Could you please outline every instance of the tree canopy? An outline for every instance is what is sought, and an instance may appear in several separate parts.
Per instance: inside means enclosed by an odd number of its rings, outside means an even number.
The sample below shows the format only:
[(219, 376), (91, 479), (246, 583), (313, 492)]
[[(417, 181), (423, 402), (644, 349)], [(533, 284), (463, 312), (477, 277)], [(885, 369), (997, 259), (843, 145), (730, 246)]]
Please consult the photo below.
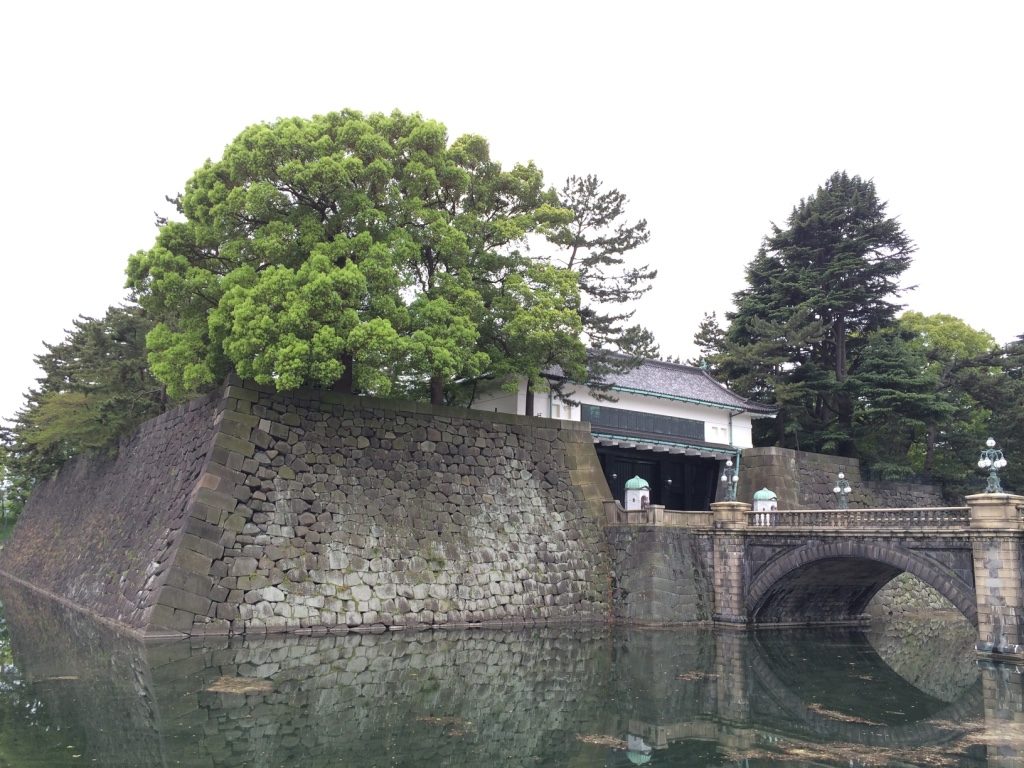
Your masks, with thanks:
[(812, 195), (795, 205), (784, 229), (774, 225), (747, 270), (748, 286), (735, 295), (736, 311), (729, 314), (722, 365), (727, 376), (758, 397), (778, 402), (781, 408), (776, 425), (778, 442), (805, 449), (852, 455), (855, 451), (853, 431), (856, 386), (849, 379), (855, 372), (869, 334), (891, 323), (899, 306), (892, 301), (902, 290), (898, 280), (909, 265), (914, 246), (897, 221), (886, 215), (886, 204), (879, 199), (872, 181), (837, 171)]
[[(872, 182), (837, 172), (811, 196), (795, 206), (785, 229), (774, 225), (746, 269), (747, 287), (735, 294), (736, 310), (727, 315), (727, 328), (719, 328), (714, 315), (706, 315), (694, 338), (700, 350), (699, 360), (745, 395), (779, 407), (777, 420), (755, 424), (755, 442), (856, 457), (876, 477), (891, 479), (924, 476), (943, 485), (951, 499), (976, 489), (972, 470), (980, 447), (990, 434), (1013, 451), (1024, 402), (1021, 342), (1000, 349), (991, 336), (950, 315), (906, 312), (897, 318), (900, 277), (909, 265), (914, 246), (895, 219), (888, 217)], [(1018, 481), (1010, 464), (1009, 484)]]
[[(307, 119), (295, 118), (249, 127), (227, 147), (221, 160), (209, 161), (192, 176), (176, 203), (182, 220), (164, 222), (153, 248), (133, 255), (128, 266), (129, 285), (156, 322), (147, 342), (152, 371), (175, 399), (214, 385), (229, 370), (282, 390), (312, 385), (375, 393), (428, 391), (432, 402), (440, 403), (453, 381), (498, 369), (537, 379), (542, 366), (555, 363), (578, 370), (586, 354), (580, 338), (578, 272), (552, 265), (540, 269), (523, 252), (531, 235), (567, 224), (573, 215), (544, 184), (541, 172), (531, 162), (505, 170), (490, 157), (487, 141), (471, 134), (449, 142), (445, 126), (417, 115), (340, 112)], [(530, 343), (513, 348), (508, 333), (528, 327)], [(551, 296), (559, 297), (562, 311), (538, 311)]]

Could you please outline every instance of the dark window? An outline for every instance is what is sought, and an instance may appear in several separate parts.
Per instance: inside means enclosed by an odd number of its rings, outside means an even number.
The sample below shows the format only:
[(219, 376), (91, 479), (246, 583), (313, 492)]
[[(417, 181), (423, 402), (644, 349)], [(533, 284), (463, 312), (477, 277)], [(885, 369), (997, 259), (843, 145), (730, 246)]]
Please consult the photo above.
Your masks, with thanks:
[(665, 416), (594, 405), (582, 405), (582, 419), (589, 422), (597, 430), (605, 429), (621, 433), (652, 435), (661, 435), (673, 438), (686, 438), (704, 441), (705, 437), (704, 422), (690, 419)]

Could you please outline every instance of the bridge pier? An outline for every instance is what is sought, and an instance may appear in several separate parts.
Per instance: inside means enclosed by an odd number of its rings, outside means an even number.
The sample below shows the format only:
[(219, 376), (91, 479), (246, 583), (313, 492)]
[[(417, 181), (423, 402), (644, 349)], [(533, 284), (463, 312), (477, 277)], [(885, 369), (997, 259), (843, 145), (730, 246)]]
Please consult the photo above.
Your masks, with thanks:
[(1021, 519), (1021, 512), (1024, 507), (1024, 496), (986, 493), (969, 496), (965, 499), (970, 509), (972, 543), (979, 638), (976, 648), (979, 652), (997, 655), (1024, 656), (1024, 585), (1022, 569), (1022, 537), (1024, 530)]
[(747, 625), (748, 620), (745, 609), (744, 578), (745, 571), (747, 514), (752, 508), (750, 504), (733, 501), (723, 501), (711, 504), (715, 534), (713, 538), (713, 578), (714, 604), (713, 619), (715, 623)]

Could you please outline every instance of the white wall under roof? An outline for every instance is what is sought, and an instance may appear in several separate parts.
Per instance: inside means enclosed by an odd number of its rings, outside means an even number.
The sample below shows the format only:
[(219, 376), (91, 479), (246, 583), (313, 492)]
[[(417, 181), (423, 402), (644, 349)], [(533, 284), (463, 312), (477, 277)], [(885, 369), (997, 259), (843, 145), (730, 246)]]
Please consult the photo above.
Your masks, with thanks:
[[(616, 401), (602, 401), (593, 397), (583, 388), (566, 394), (580, 403), (673, 417), (697, 420), (705, 423), (705, 441), (730, 445), (740, 448), (752, 447), (752, 434), (751, 417), (749, 413), (734, 415), (730, 424), (729, 411), (697, 404), (626, 393), (611, 393)], [(510, 393), (495, 385), (494, 389), (481, 392), (474, 401), (472, 409), (523, 414), (525, 407), (525, 379), (516, 393)], [(576, 421), (581, 421), (581, 410), (579, 406), (569, 406), (551, 391), (534, 393), (534, 416)]]

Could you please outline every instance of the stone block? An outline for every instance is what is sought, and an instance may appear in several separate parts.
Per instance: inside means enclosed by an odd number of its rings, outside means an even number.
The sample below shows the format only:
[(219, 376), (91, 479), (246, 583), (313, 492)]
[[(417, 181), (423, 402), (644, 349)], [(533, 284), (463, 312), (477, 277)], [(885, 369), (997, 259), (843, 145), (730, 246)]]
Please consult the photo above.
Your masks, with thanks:
[(204, 538), (200, 538), (189, 533), (182, 534), (180, 546), (182, 550), (190, 550), (211, 559), (211, 561), (222, 558), (224, 551), (224, 547), (217, 543)]
[(196, 594), (205, 594), (212, 588), (213, 578), (208, 575), (202, 575), (188, 571), (177, 565), (173, 565), (168, 569), (164, 585), (181, 589)]
[(169, 606), (158, 604), (151, 609), (148, 615), (147, 629), (161, 628), (186, 633), (191, 631), (195, 618), (193, 614), (186, 611), (176, 610)]
[(191, 550), (179, 548), (174, 559), (174, 564), (184, 570), (190, 572), (200, 575), (206, 575), (210, 573), (212, 561), (212, 558)]
[(210, 541), (219, 543), (224, 532), (220, 526), (214, 525), (201, 518), (189, 516), (185, 522), (184, 532), (193, 536)]
[(229, 569), (229, 574), (236, 577), (241, 576), (249, 576), (255, 573), (258, 567), (258, 560), (253, 557), (238, 557), (232, 563)]
[(253, 457), (256, 450), (256, 445), (247, 439), (220, 432), (213, 438), (213, 447), (220, 448), (232, 453), (236, 453), (240, 455), (244, 458)]
[(205, 615), (209, 609), (211, 601), (207, 598), (183, 590), (175, 587), (166, 586), (161, 589), (157, 600), (157, 604), (171, 607), (177, 610), (184, 611), (200, 616)]

